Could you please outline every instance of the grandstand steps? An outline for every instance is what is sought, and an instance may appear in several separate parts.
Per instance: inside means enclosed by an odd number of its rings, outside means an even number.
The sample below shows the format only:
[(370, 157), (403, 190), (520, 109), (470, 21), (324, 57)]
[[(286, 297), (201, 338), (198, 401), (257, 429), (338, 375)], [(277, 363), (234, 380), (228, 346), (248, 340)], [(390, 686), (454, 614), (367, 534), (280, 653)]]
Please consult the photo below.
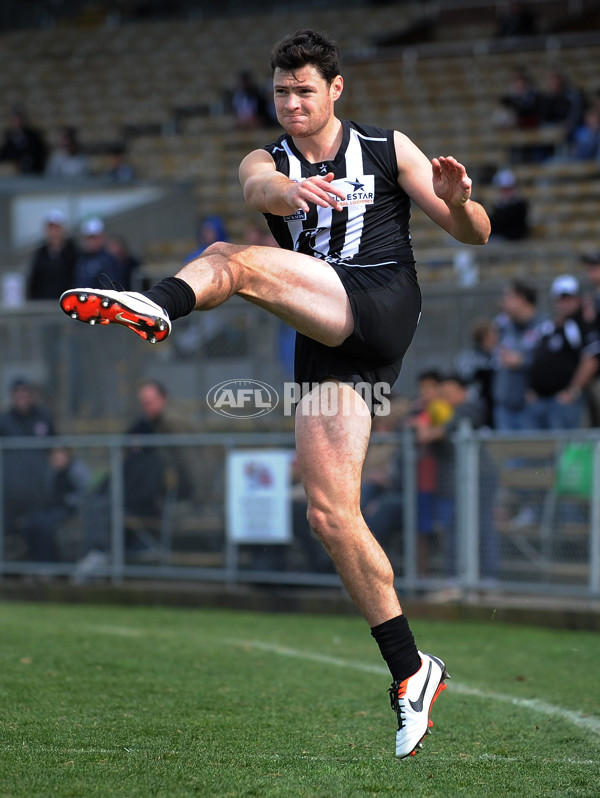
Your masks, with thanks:
[[(225, 218), (233, 240), (241, 241), (247, 221), (254, 216), (244, 205), (237, 177), (238, 164), (245, 153), (277, 137), (279, 130), (239, 131), (226, 111), (225, 94), (240, 68), (252, 69), (260, 81), (269, 82), (265, 55), (282, 32), (306, 25), (305, 11), (282, 10), (278, 13), (178, 21), (129, 24), (115, 27), (67, 28), (0, 35), (0, 52), (3, 62), (0, 86), (7, 103), (23, 102), (51, 142), (64, 124), (78, 126), (82, 143), (90, 149), (92, 170), (100, 174), (108, 165), (103, 150), (119, 139), (127, 140), (130, 160), (142, 180), (193, 181), (197, 218), (216, 213)], [(373, 46), (379, 34), (393, 32), (395, 24), (386, 5), (344, 9), (311, 9), (311, 25), (333, 31), (347, 56), (344, 67), (346, 86), (338, 107), (341, 115), (403, 130), (430, 156), (452, 153), (466, 164), (475, 182), (475, 198), (487, 204), (494, 194), (487, 182), (495, 167), (510, 165), (531, 205), (533, 226), (532, 237), (503, 258), (488, 246), (476, 254), (481, 280), (498, 274), (511, 275), (525, 267), (545, 275), (573, 267), (577, 253), (590, 244), (598, 246), (597, 216), (600, 199), (600, 165), (556, 159), (542, 164), (512, 163), (511, 154), (518, 147), (549, 144), (561, 151), (559, 130), (516, 131), (499, 128), (494, 119), (499, 97), (506, 90), (512, 69), (525, 64), (539, 83), (558, 60), (575, 83), (591, 92), (596, 89), (600, 45), (586, 38), (576, 47), (528, 41), (526, 48), (500, 50), (491, 47), (492, 19), (444, 22), (449, 46), (464, 37), (465, 48), (443, 55), (410, 46), (401, 51)], [(412, 228), (423, 279), (455, 279), (452, 264), (457, 245), (415, 209)], [(176, 239), (162, 254), (149, 250), (150, 264), (177, 259), (190, 242)], [(423, 15), (418, 4), (405, 4), (398, 28), (407, 28)], [(226, 51), (228, 60), (225, 70), (220, 55)]]

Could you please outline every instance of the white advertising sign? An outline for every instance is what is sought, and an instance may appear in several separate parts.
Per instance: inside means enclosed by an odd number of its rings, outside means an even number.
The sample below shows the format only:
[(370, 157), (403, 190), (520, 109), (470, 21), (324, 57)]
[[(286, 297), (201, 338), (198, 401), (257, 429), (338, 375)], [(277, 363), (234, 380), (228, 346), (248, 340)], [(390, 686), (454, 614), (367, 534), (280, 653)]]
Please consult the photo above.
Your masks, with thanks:
[(291, 508), (291, 463), (295, 454), (289, 451), (256, 449), (235, 451), (228, 453), (226, 469), (226, 527), (229, 540), (238, 543), (284, 544), (290, 542), (292, 537)]

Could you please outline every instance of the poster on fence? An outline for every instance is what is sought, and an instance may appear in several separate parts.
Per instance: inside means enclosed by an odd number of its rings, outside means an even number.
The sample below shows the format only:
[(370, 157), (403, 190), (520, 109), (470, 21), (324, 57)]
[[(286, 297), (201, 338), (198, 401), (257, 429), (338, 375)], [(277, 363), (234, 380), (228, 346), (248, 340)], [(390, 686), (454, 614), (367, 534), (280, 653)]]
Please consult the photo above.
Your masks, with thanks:
[(284, 544), (290, 542), (292, 537), (291, 506), (291, 469), (294, 453), (290, 451), (257, 449), (230, 452), (227, 457), (226, 476), (226, 527), (229, 540), (238, 543)]

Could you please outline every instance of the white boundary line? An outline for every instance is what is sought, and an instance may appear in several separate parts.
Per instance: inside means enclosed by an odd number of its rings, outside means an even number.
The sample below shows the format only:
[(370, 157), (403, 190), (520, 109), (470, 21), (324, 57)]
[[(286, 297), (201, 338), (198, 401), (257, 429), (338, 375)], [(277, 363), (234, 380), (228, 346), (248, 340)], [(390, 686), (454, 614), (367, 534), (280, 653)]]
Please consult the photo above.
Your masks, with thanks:
[[(459, 694), (505, 703), (543, 715), (557, 717), (600, 737), (600, 718), (553, 705), (538, 699), (526, 699), (471, 687), (451, 679), (447, 684), (450, 690)], [(288, 657), (321, 663), (336, 668), (341, 668), (376, 674), (388, 674), (388, 670), (384, 665), (351, 661), (315, 652), (300, 650), (262, 641), (230, 638), (225, 638), (220, 642), (240, 648), (249, 647)], [(93, 625), (94, 631), (106, 634), (113, 634), (126, 637), (142, 636), (145, 632), (131, 627), (106, 625)]]
[[(446, 683), (451, 691), (470, 696), (509, 704), (538, 713), (560, 718), (574, 725), (600, 736), (600, 718), (593, 716), (588, 716), (578, 712), (562, 708), (537, 699), (527, 699), (515, 697), (500, 693), (484, 691), (459, 683), (452, 679)], [(367, 663), (355, 662), (313, 652), (304, 651), (256, 640), (230, 639), (222, 639), (225, 644), (243, 648), (248, 647), (254, 648), (283, 656), (322, 663), (333, 667), (349, 669), (370, 673), (389, 674), (385, 666)]]

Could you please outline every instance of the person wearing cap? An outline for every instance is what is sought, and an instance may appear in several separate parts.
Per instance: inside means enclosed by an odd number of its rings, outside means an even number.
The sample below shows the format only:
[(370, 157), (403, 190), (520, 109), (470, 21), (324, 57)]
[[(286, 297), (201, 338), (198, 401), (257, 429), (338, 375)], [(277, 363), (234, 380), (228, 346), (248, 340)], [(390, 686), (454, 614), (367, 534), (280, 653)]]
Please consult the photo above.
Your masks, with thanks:
[(518, 190), (516, 176), (510, 169), (501, 169), (494, 176), (492, 182), (498, 193), (494, 203), (490, 209), (489, 215), (491, 226), (491, 240), (498, 239), (509, 241), (521, 240), (527, 237), (529, 233), (529, 204), (526, 198), (522, 196)]
[(598, 370), (600, 351), (600, 339), (596, 326), (585, 321), (580, 283), (574, 275), (562, 274), (553, 281), (550, 292), (554, 307), (554, 317), (543, 322), (540, 328), (541, 338), (535, 350), (529, 373), (529, 415), (533, 429), (575, 429), (581, 426), (583, 418), (584, 400), (583, 393)]
[(60, 209), (51, 209), (44, 215), (44, 242), (34, 251), (30, 264), (27, 282), (26, 295), (29, 300), (56, 300), (73, 282), (75, 265), (78, 255), (78, 249), (73, 239), (68, 233), (66, 216)]
[(122, 285), (126, 282), (127, 276), (121, 263), (109, 250), (106, 245), (105, 228), (104, 220), (97, 216), (93, 216), (83, 221), (80, 228), (81, 236), (81, 250), (75, 265), (74, 284), (92, 288), (102, 288), (102, 277), (105, 276), (110, 281)]

